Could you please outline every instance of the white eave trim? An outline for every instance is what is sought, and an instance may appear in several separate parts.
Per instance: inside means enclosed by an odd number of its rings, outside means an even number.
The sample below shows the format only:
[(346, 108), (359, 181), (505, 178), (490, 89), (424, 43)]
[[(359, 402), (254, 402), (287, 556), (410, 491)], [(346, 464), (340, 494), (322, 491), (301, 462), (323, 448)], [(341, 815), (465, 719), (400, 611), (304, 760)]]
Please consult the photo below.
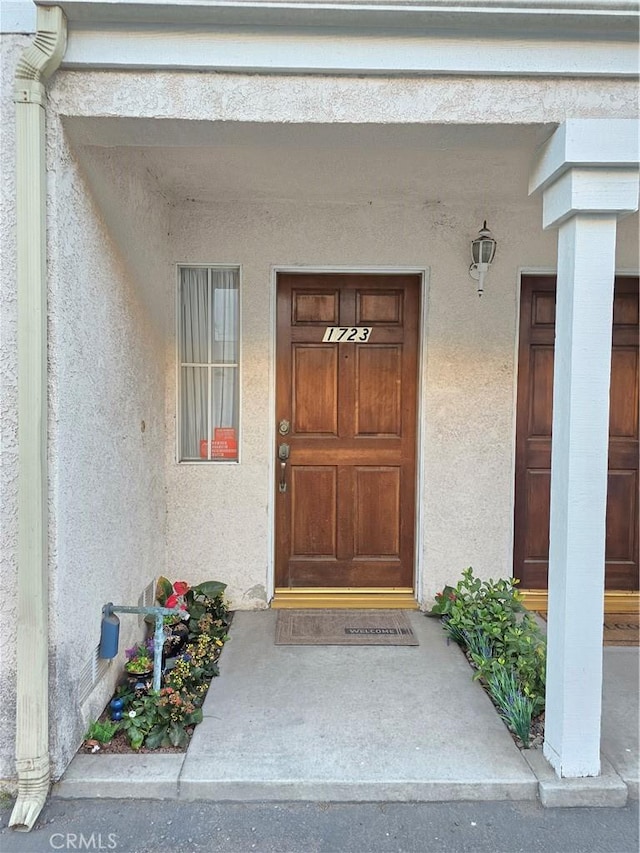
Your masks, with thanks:
[(627, 0), (523, 0), (474, 0), (417, 2), (301, 0), (289, 3), (261, 0), (59, 0), (69, 23), (69, 46), (63, 67), (78, 69), (173, 69), (259, 73), (422, 75), (427, 74), (626, 77), (637, 76), (638, 4)]
[[(70, 25), (92, 26), (102, 24), (161, 26), (264, 26), (350, 28), (362, 31), (372, 27), (388, 32), (392, 29), (462, 31), (479, 36), (506, 33), (525, 35), (532, 31), (559, 37), (586, 34), (634, 39), (637, 35), (638, 0), (497, 0), (434, 0), (427, 2), (372, 0), (367, 2), (299, 0), (276, 2), (269, 0), (58, 0)], [(45, 5), (52, 0), (35, 0), (37, 4)]]
[(637, 73), (637, 48), (632, 42), (590, 41), (532, 38), (525, 42), (509, 38), (424, 36), (406, 33), (386, 35), (302, 30), (234, 28), (145, 28), (127, 29), (103, 27), (94, 29), (72, 29), (63, 67), (79, 69), (171, 69), (269, 73), (404, 75), (437, 74), (446, 75), (635, 77)]

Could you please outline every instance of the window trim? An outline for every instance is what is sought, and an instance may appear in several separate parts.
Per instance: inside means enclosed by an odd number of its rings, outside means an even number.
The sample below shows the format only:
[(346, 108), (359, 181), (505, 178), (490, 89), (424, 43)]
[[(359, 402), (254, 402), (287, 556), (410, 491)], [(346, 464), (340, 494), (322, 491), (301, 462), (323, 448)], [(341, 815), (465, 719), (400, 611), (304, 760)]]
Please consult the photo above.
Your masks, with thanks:
[[(193, 263), (184, 261), (176, 263), (175, 268), (174, 331), (175, 353), (175, 396), (174, 409), (175, 437), (174, 460), (178, 466), (203, 466), (213, 464), (217, 466), (236, 466), (242, 463), (242, 444), (243, 396), (242, 392), (243, 346), (243, 313), (242, 304), (243, 282), (243, 269), (241, 263)], [(218, 269), (235, 270), (238, 274), (238, 325), (237, 360), (236, 365), (238, 384), (238, 425), (237, 430), (238, 450), (237, 459), (215, 459), (197, 460), (180, 458), (182, 418), (180, 393), (181, 389), (181, 345), (180, 320), (181, 288), (181, 269), (201, 269), (214, 270)], [(234, 366), (228, 363), (227, 367)]]

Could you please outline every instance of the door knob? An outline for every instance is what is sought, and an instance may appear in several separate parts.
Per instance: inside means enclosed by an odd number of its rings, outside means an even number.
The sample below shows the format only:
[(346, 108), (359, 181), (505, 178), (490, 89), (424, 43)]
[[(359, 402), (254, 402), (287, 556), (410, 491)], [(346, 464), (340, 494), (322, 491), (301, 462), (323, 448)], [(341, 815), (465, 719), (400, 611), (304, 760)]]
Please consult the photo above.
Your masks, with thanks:
[(288, 444), (284, 443), (279, 445), (278, 450), (278, 457), (280, 461), (280, 477), (278, 487), (280, 493), (285, 493), (287, 489), (286, 480), (286, 466), (290, 451), (290, 447)]

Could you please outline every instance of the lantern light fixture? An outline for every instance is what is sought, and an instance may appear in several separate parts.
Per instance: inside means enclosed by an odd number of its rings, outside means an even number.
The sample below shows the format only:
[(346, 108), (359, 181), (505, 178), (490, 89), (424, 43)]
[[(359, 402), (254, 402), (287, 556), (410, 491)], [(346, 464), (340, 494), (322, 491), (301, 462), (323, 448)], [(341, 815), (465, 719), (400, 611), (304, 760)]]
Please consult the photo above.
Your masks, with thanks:
[(486, 219), (482, 227), (479, 232), (478, 236), (472, 241), (471, 246), (472, 262), (469, 268), (469, 273), (472, 278), (478, 282), (477, 292), (479, 296), (482, 296), (484, 289), (484, 280), (495, 255), (497, 243), (487, 226)]

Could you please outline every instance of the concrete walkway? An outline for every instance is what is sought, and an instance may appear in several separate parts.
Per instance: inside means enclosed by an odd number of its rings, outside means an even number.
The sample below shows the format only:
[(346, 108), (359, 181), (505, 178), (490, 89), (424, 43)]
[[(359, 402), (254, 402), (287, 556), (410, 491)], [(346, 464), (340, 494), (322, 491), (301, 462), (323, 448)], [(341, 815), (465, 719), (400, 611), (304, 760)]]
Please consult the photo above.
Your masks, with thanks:
[[(637, 796), (637, 697), (621, 709), (617, 696), (605, 700), (605, 712), (614, 722), (603, 734), (603, 745), (618, 772), (605, 760), (603, 776), (589, 780), (557, 780), (538, 750), (534, 756), (519, 751), (456, 645), (448, 645), (440, 624), (414, 611), (410, 616), (419, 647), (346, 646), (275, 646), (275, 611), (236, 612), (229, 641), (221, 659), (221, 676), (213, 681), (204, 705), (204, 719), (196, 730), (186, 755), (103, 756), (77, 755), (53, 793), (61, 797), (157, 797), (195, 800), (416, 801), (534, 799), (539, 795), (547, 805), (624, 805), (628, 788)], [(606, 669), (607, 686), (628, 678), (631, 659), (637, 661), (637, 649), (613, 649), (614, 666)]]

